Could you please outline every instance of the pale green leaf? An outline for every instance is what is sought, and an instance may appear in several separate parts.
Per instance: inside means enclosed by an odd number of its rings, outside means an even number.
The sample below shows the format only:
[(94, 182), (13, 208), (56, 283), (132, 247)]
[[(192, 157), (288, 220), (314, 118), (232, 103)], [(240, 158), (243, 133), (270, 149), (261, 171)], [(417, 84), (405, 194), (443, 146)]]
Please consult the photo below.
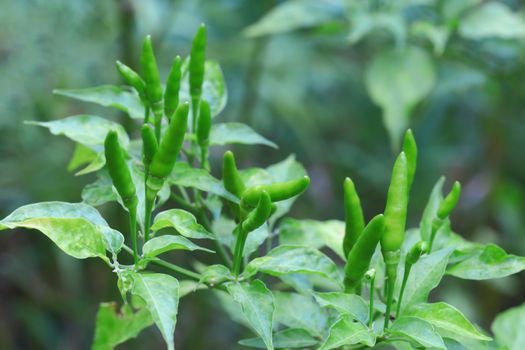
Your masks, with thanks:
[(348, 315), (361, 322), (366, 323), (368, 319), (369, 309), (366, 301), (360, 296), (353, 294), (349, 294), (341, 292), (328, 292), (324, 293), (314, 292), (314, 296), (321, 307), (328, 307), (336, 310), (343, 315)]
[(229, 268), (223, 265), (217, 264), (215, 265), (207, 266), (201, 273), (200, 283), (202, 283), (213, 286), (223, 283), (227, 281), (231, 281), (235, 279), (231, 272)]
[(499, 345), (509, 350), (521, 350), (525, 349), (525, 303), (520, 306), (506, 310), (498, 315), (492, 324), (492, 330)]
[(499, 246), (493, 244), (489, 244), (485, 246), (475, 246), (465, 251), (464, 254), (468, 254), (467, 258), (459, 262), (454, 264), (447, 269), (447, 274), (464, 279), (477, 280), (494, 279), (508, 276), (519, 272), (525, 270), (525, 257), (508, 254)]
[(173, 185), (178, 185), (184, 187), (188, 187), (195, 188), (199, 190), (214, 194), (234, 202), (238, 204), (239, 199), (225, 189), (222, 182), (211, 175), (210, 173), (203, 169), (198, 169), (190, 167), (187, 163), (177, 162), (171, 174), (168, 179), (168, 182)]
[(394, 149), (398, 149), (402, 135), (409, 126), (410, 118), (410, 113), (414, 106), (428, 94), (434, 85), (435, 77), (434, 65), (430, 56), (424, 51), (415, 47), (408, 46), (402, 49), (397, 49), (384, 52), (376, 56), (373, 61), (368, 67), (366, 73), (366, 84), (370, 95), (374, 102), (381, 106), (383, 110), (383, 122), (390, 135)]
[(292, 328), (304, 329), (311, 335), (318, 338), (324, 338), (325, 330), (328, 325), (328, 312), (320, 307), (311, 296), (294, 293), (280, 292), (273, 292), (275, 303), (275, 313), (274, 322)]
[(406, 31), (404, 18), (401, 13), (391, 12), (372, 12), (357, 10), (349, 14), (350, 30), (348, 37), (350, 43), (355, 44), (369, 34), (382, 30), (389, 32), (395, 40), (397, 45), (400, 46), (404, 45), (406, 38)]
[(420, 318), (430, 323), (439, 330), (443, 330), (447, 331), (447, 336), (455, 335), (464, 338), (464, 337), (482, 340), (490, 340), (492, 339), (482, 333), (473, 325), (472, 325), (460, 311), (454, 307), (448, 304), (441, 302), (430, 304), (425, 303), (416, 305), (410, 309), (406, 315)]
[(168, 350), (174, 350), (174, 335), (177, 318), (179, 295), (179, 282), (173, 277), (165, 274), (155, 273), (133, 273), (132, 277), (134, 282), (131, 291), (132, 294), (142, 299), (150, 313), (153, 320), (157, 326), (168, 346)]
[(254, 131), (252, 128), (245, 124), (234, 122), (229, 122), (227, 123), (220, 123), (212, 125), (210, 136), (210, 145), (217, 145), (221, 146), (231, 144), (240, 144), (255, 145), (259, 144), (277, 148), (277, 145)]
[(213, 251), (199, 246), (182, 236), (166, 235), (161, 236), (152, 238), (146, 242), (143, 246), (143, 253), (145, 259), (153, 258), (159, 255), (172, 250), (187, 250), (189, 251), (200, 250), (208, 252), (213, 253)]
[(410, 341), (426, 348), (446, 349), (445, 345), (441, 337), (430, 323), (422, 319), (415, 317), (401, 317), (395, 321), (387, 331), (389, 334), (405, 337), (411, 340)]
[(329, 334), (322, 345), (318, 350), (326, 350), (339, 348), (346, 345), (363, 344), (372, 347), (375, 343), (375, 335), (364, 325), (362, 323), (353, 321), (353, 317), (348, 315), (344, 315), (330, 327)]
[(97, 153), (92, 149), (80, 143), (76, 143), (74, 152), (69, 163), (68, 162), (67, 170), (71, 172), (83, 165), (91, 162), (97, 157)]
[(140, 119), (144, 118), (144, 107), (138, 95), (121, 87), (110, 85), (105, 85), (101, 86), (81, 89), (57, 89), (53, 91), (56, 94), (87, 102), (98, 104), (107, 107), (112, 107), (120, 110), (126, 113), (133, 119)]
[(500, 2), (488, 2), (470, 12), (460, 21), (459, 30), (460, 35), (468, 39), (478, 40), (491, 38), (508, 39), (520, 39), (525, 38), (525, 20), (522, 15), (511, 11), (509, 7)]
[(230, 283), (226, 284), (228, 292), (232, 297), (241, 307), (243, 313), (252, 328), (264, 342), (267, 349), (272, 350), (273, 346), (272, 335), (274, 307), (274, 300), (272, 294), (260, 280), (255, 280), (250, 283)]
[(105, 259), (105, 249), (116, 253), (120, 248), (117, 242), (123, 243), (123, 236), (119, 232), (109, 228), (107, 223), (100, 215), (96, 209), (88, 205), (81, 203), (48, 202), (27, 205), (19, 208), (0, 222), (0, 230), (10, 229), (21, 227), (39, 230), (49, 238), (62, 250), (67, 254), (79, 259), (91, 257), (100, 257)]
[(117, 201), (118, 195), (113, 191), (112, 186), (112, 181), (108, 173), (103, 171), (97, 173), (98, 177), (96, 181), (90, 184), (86, 185), (82, 191), (81, 195), (83, 202), (89, 205), (94, 206), (99, 206), (108, 202)]
[(439, 177), (441, 178), (437, 181), (432, 190), (426, 205), (421, 219), (420, 226), (420, 232), (421, 238), (428, 242), (430, 240), (432, 228), (432, 224), (433, 220), (437, 217), (437, 212), (440, 204), (443, 199), (442, 190), (443, 192), (443, 186), (445, 181), (445, 177)]
[(129, 137), (121, 124), (93, 115), (75, 115), (66, 118), (47, 122), (36, 122), (32, 121), (26, 122), (27, 124), (40, 126), (48, 128), (51, 133), (55, 135), (63, 135), (74, 141), (84, 145), (103, 145), (105, 138), (109, 131), (116, 131), (118, 135), (119, 140), (122, 147), (126, 148), (129, 143)]
[(298, 273), (318, 275), (335, 282), (340, 285), (342, 282), (342, 277), (335, 264), (332, 260), (322, 253), (314, 248), (291, 246), (279, 246), (270, 251), (266, 256), (257, 258), (251, 261), (246, 267), (244, 274), (250, 276), (260, 272), (275, 276), (289, 275)]
[(121, 344), (130, 339), (134, 338), (145, 328), (153, 324), (150, 312), (145, 308), (135, 312), (131, 308), (128, 304), (123, 305), (119, 313), (117, 312), (115, 303), (101, 303), (96, 318), (96, 324), (94, 340), (91, 350), (113, 350), (117, 345)]
[(202, 225), (198, 224), (194, 215), (181, 209), (171, 209), (162, 212), (156, 215), (151, 229), (155, 232), (165, 228), (173, 228), (180, 234), (188, 238), (201, 239), (207, 238), (210, 239), (214, 239), (213, 235), (205, 229)]
[(282, 33), (298, 29), (310, 27), (341, 18), (344, 11), (343, 7), (339, 1), (333, 0), (289, 0), (276, 6), (269, 12), (255, 23), (251, 25), (244, 30), (244, 36), (252, 37)]
[[(296, 329), (290, 328), (280, 331), (276, 332), (273, 336), (273, 340), (274, 348), (278, 349), (283, 348), (287, 349), (294, 348), (308, 348), (313, 346), (317, 344), (318, 340), (312, 337), (309, 333), (302, 329)], [(267, 348), (261, 338), (251, 338), (239, 341), (240, 345), (262, 349)]]

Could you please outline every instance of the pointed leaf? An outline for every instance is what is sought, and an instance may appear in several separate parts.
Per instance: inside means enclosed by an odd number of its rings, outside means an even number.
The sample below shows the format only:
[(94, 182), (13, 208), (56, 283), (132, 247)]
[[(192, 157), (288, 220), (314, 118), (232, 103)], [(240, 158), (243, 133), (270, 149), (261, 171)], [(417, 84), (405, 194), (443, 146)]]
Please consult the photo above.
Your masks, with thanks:
[(276, 144), (272, 142), (255, 132), (252, 128), (245, 124), (234, 122), (225, 123), (213, 124), (210, 135), (210, 145), (217, 145), (221, 146), (231, 144), (243, 144), (254, 145), (259, 144), (269, 146), (274, 148), (278, 148)]
[(144, 107), (137, 94), (132, 93), (121, 87), (110, 85), (105, 85), (101, 86), (82, 89), (57, 89), (53, 91), (56, 94), (87, 102), (91, 102), (97, 104), (107, 107), (111, 107), (116, 108), (126, 113), (133, 119), (142, 119), (144, 116)]
[(375, 342), (375, 335), (365, 326), (362, 323), (353, 321), (352, 317), (348, 315), (344, 315), (330, 327), (329, 334), (322, 345), (318, 350), (326, 350), (339, 348), (346, 345), (363, 344), (373, 348)]
[(174, 335), (178, 309), (179, 295), (179, 282), (173, 277), (168, 275), (157, 273), (133, 273), (133, 286), (131, 293), (135, 296), (139, 297), (145, 302), (146, 306), (150, 313), (152, 318), (160, 331), (170, 350), (174, 350)]
[(262, 339), (266, 345), (266, 349), (273, 350), (272, 331), (272, 327), (274, 308), (274, 300), (272, 294), (260, 280), (254, 280), (251, 284), (243, 283), (229, 283), (226, 285), (228, 292), (232, 297), (241, 307), (244, 315), (253, 329)]
[(494, 321), (492, 325), (492, 330), (499, 345), (509, 350), (520, 350), (525, 349), (525, 332), (523, 331), (525, 328), (525, 303), (520, 306), (516, 307), (507, 310), (499, 314)]
[(151, 228), (155, 232), (161, 229), (169, 227), (173, 228), (182, 235), (189, 238), (200, 239), (208, 238), (209, 239), (214, 239), (213, 235), (205, 229), (202, 225), (198, 224), (194, 216), (190, 213), (181, 209), (171, 209), (162, 212), (157, 215)]
[(509, 39), (521, 39), (525, 37), (525, 20), (522, 14), (512, 12), (510, 8), (503, 3), (495, 2), (489, 2), (480, 6), (469, 12), (461, 21), (459, 27), (459, 33), (464, 37), (468, 39), (479, 40), (492, 38)]
[(417, 344), (426, 348), (446, 349), (445, 345), (441, 336), (437, 333), (429, 322), (416, 317), (401, 317), (395, 321), (387, 331), (389, 334), (405, 337)]
[[(302, 329), (296, 329), (290, 328), (275, 333), (273, 336), (273, 340), (274, 348), (278, 349), (281, 348), (289, 349), (292, 348), (304, 348), (311, 347), (317, 344), (318, 340), (312, 337), (309, 333)], [(264, 343), (261, 338), (251, 338), (239, 341), (239, 344), (244, 346), (264, 349), (267, 347)]]
[(213, 253), (213, 251), (199, 246), (182, 236), (166, 235), (161, 236), (152, 238), (146, 242), (143, 246), (143, 250), (144, 258), (147, 259), (156, 257), (156, 256), (171, 250), (189, 250), (187, 251), (202, 250), (208, 252)]
[(326, 307), (333, 308), (343, 315), (348, 315), (365, 324), (368, 319), (369, 309), (365, 300), (358, 295), (339, 292), (331, 292), (323, 293), (315, 292), (314, 296), (321, 307)]

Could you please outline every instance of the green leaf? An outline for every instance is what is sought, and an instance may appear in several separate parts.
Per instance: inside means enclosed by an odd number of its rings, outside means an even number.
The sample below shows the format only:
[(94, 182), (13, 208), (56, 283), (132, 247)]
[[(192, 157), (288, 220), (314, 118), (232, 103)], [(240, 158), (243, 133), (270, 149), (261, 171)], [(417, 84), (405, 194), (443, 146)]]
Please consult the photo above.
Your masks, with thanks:
[(95, 158), (87, 166), (75, 173), (75, 176), (85, 175), (99, 170), (103, 168), (106, 162), (105, 157), (104, 151), (100, 151), (102, 152), (97, 153)]
[(314, 296), (321, 307), (326, 307), (335, 309), (342, 315), (348, 315), (365, 324), (368, 319), (369, 309), (366, 301), (360, 296), (353, 294), (349, 294), (341, 292), (330, 292), (324, 293), (314, 292)]
[[(219, 241), (233, 252), (236, 242), (236, 235), (233, 233), (237, 225), (234, 221), (228, 218), (222, 216), (213, 222), (212, 230)], [(248, 257), (257, 250), (260, 246), (269, 236), (269, 229), (268, 224), (265, 223), (254, 231), (250, 232), (245, 243), (243, 251), (243, 255)]]
[[(209, 104), (212, 117), (216, 116), (225, 108), (227, 100), (227, 93), (226, 86), (221, 68), (218, 62), (211, 60), (207, 60), (205, 63), (205, 74), (202, 89), (202, 98), (206, 100)], [(189, 83), (188, 64), (189, 60), (185, 60), (182, 67), (183, 78), (181, 83), (180, 96), (181, 101), (189, 101), (191, 100), (189, 92)]]
[(474, 325), (473, 326), (459, 310), (452, 306), (442, 302), (429, 304), (424, 303), (416, 305), (410, 309), (406, 315), (420, 318), (430, 323), (439, 330), (445, 330), (449, 338), (453, 336), (458, 336), (462, 338), (466, 337), (481, 340), (491, 340), (491, 338), (481, 333)]
[(464, 279), (477, 280), (494, 279), (508, 276), (519, 272), (525, 269), (525, 257), (508, 254), (499, 246), (493, 244), (489, 244), (485, 246), (476, 246), (469, 249), (465, 252), (469, 257), (451, 266), (447, 270), (447, 274)]
[(174, 350), (174, 339), (173, 339), (177, 317), (179, 297), (179, 282), (173, 277), (165, 274), (155, 273), (133, 273), (132, 276), (134, 282), (131, 292), (134, 296), (141, 298), (145, 303), (150, 313), (152, 318), (160, 331), (170, 350)]
[(408, 338), (410, 341), (426, 348), (446, 349), (445, 345), (441, 336), (437, 333), (429, 322), (416, 317), (401, 317), (395, 321), (387, 331), (388, 333), (406, 338)]
[(172, 185), (195, 188), (199, 190), (214, 194), (239, 204), (239, 199), (225, 189), (222, 182), (214, 177), (205, 170), (203, 169), (198, 169), (190, 167), (187, 163), (177, 162), (171, 174), (168, 179), (168, 182)]
[(155, 232), (168, 227), (173, 228), (182, 235), (189, 238), (200, 239), (208, 238), (209, 239), (215, 239), (213, 235), (205, 229), (202, 225), (198, 224), (193, 214), (190, 213), (181, 209), (170, 209), (157, 214), (154, 220), (154, 223), (151, 228)]
[(260, 280), (255, 280), (250, 283), (230, 283), (226, 284), (228, 292), (237, 303), (241, 306), (242, 312), (253, 329), (265, 343), (267, 349), (272, 350), (273, 346), (272, 335), (274, 307), (274, 300), (272, 294)]
[(435, 77), (434, 65), (430, 56), (419, 48), (407, 46), (403, 49), (397, 49), (384, 52), (376, 56), (373, 61), (368, 67), (366, 73), (366, 83), (371, 99), (383, 108), (383, 120), (391, 138), (393, 149), (398, 149), (402, 135), (409, 125), (410, 113), (414, 106), (428, 94), (434, 85)]
[(525, 332), (523, 331), (525, 328), (525, 304), (520, 305), (522, 306), (515, 307), (500, 313), (493, 322), (491, 327), (498, 344), (508, 350), (520, 350), (525, 349)]
[(467, 39), (478, 40), (493, 38), (504, 39), (521, 39), (525, 37), (525, 20), (521, 14), (513, 12), (505, 4), (498, 2), (488, 2), (470, 12), (460, 21), (459, 30), (460, 35)]
[[(273, 336), (273, 340), (274, 348), (278, 349), (283, 348), (289, 349), (290, 348), (304, 348), (311, 347), (317, 344), (318, 340), (312, 337), (309, 333), (302, 329), (296, 329), (290, 328), (275, 333)], [(267, 347), (264, 343), (261, 338), (251, 338), (239, 341), (239, 344), (244, 346), (264, 349)]]
[(63, 135), (76, 142), (85, 145), (103, 145), (106, 136), (109, 131), (116, 131), (121, 145), (126, 149), (129, 142), (129, 138), (124, 128), (118, 123), (93, 115), (75, 115), (63, 119), (46, 122), (36, 122), (32, 121), (26, 122), (27, 124), (40, 126), (48, 128), (53, 135)]
[(143, 246), (143, 250), (144, 258), (147, 259), (153, 258), (159, 255), (168, 251), (175, 250), (189, 250), (187, 251), (201, 250), (212, 253), (214, 253), (214, 251), (199, 246), (184, 237), (180, 236), (168, 235), (162, 235), (164, 236), (155, 237), (147, 241)]
[(11, 229), (20, 227), (39, 230), (49, 238), (62, 250), (70, 256), (80, 259), (91, 257), (99, 257), (106, 260), (105, 249), (114, 252), (119, 251), (123, 241), (122, 235), (117, 231), (110, 229), (107, 223), (100, 215), (96, 209), (88, 205), (81, 203), (48, 202), (27, 205), (19, 208), (0, 222), (0, 230)]
[(99, 206), (108, 202), (117, 201), (118, 195), (113, 191), (112, 186), (112, 182), (110, 177), (108, 173), (102, 171), (97, 173), (98, 179), (94, 182), (85, 186), (83, 190), (81, 195), (83, 202), (89, 205), (94, 206)]
[(402, 14), (394, 12), (371, 12), (359, 10), (350, 12), (349, 17), (349, 21), (351, 25), (350, 31), (348, 37), (348, 41), (353, 45), (369, 34), (373, 33), (377, 30), (389, 31), (395, 40), (398, 47), (404, 46), (406, 39), (406, 33), (405, 22)]
[(179, 298), (183, 298), (185, 296), (198, 290), (202, 290), (207, 289), (207, 287), (197, 281), (191, 280), (180, 280), (179, 283)]
[(210, 145), (214, 146), (217, 145), (221, 146), (231, 144), (237, 144), (258, 145), (256, 144), (266, 145), (274, 148), (278, 148), (276, 144), (267, 139), (254, 131), (252, 128), (245, 124), (234, 122), (229, 122), (227, 123), (220, 123), (212, 125), (210, 136)]
[(223, 265), (217, 264), (215, 265), (207, 266), (201, 273), (200, 283), (204, 283), (208, 285), (214, 286), (223, 283), (227, 281), (231, 281), (235, 279), (231, 272), (229, 268)]
[(313, 336), (319, 338), (323, 338), (328, 324), (328, 313), (315, 302), (312, 297), (295, 293), (277, 292), (273, 292), (275, 303), (275, 312), (274, 323), (281, 324), (291, 328), (303, 329)]
[(120, 110), (126, 113), (133, 119), (140, 119), (144, 118), (144, 107), (137, 94), (131, 92), (121, 87), (110, 85), (105, 85), (101, 86), (82, 89), (55, 89), (53, 93), (60, 95), (87, 102), (98, 104), (107, 107), (112, 107)]
[(341, 286), (342, 281), (342, 277), (334, 262), (321, 252), (313, 248), (292, 246), (280, 246), (271, 250), (266, 256), (257, 258), (251, 261), (247, 266), (243, 275), (252, 276), (258, 272), (262, 272), (270, 275), (277, 276), (288, 275), (297, 273), (318, 275), (335, 282)]
[(373, 347), (375, 343), (375, 335), (365, 326), (359, 322), (354, 322), (352, 317), (348, 315), (344, 315), (339, 319), (330, 327), (329, 334), (322, 345), (318, 350), (326, 350), (338, 348), (347, 345), (362, 344)]
[(279, 242), (283, 245), (297, 245), (306, 246), (320, 249), (326, 246), (335, 252), (340, 258), (345, 259), (342, 248), (342, 242), (344, 235), (344, 222), (336, 220), (323, 221), (309, 220), (298, 220), (290, 218), (285, 218), (281, 223), (279, 227)]
[(119, 313), (117, 312), (115, 303), (101, 303), (97, 314), (94, 341), (91, 350), (112, 350), (118, 345), (123, 343), (128, 340), (134, 338), (145, 328), (153, 324), (150, 313), (147, 309), (141, 309), (135, 313), (128, 304), (123, 305)]
[(276, 6), (268, 13), (255, 23), (246, 28), (243, 32), (245, 36), (252, 37), (282, 33), (304, 28), (312, 27), (326, 22), (338, 19), (342, 16), (344, 11), (343, 7), (339, 1), (331, 0), (289, 0)]
[(445, 248), (420, 258), (418, 262), (412, 267), (411, 272), (407, 281), (406, 288), (404, 292), (403, 301), (401, 308), (402, 311), (415, 304), (426, 302), (429, 294), (440, 282), (445, 271), (449, 257), (453, 250), (450, 246), (449, 248)]
[(67, 170), (71, 172), (83, 165), (91, 162), (97, 157), (97, 153), (90, 148), (80, 143), (76, 143), (74, 152), (69, 163), (68, 162)]

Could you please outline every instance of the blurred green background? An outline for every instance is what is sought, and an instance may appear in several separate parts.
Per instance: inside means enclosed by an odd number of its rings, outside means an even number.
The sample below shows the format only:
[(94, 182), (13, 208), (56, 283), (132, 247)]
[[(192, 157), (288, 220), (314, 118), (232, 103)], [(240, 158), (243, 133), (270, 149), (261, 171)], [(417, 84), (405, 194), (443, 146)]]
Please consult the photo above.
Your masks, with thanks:
[[(66, 170), (74, 145), (64, 138), (51, 136), (47, 130), (23, 124), (24, 120), (48, 121), (76, 114), (94, 114), (121, 121), (132, 134), (137, 129), (123, 114), (51, 94), (54, 88), (80, 88), (105, 84), (121, 84), (113, 63), (118, 59), (137, 69), (141, 38), (151, 33), (164, 77), (175, 54), (188, 54), (193, 33), (201, 22), (208, 24), (208, 57), (220, 61), (228, 87), (228, 104), (219, 121), (242, 121), (281, 146), (278, 151), (260, 146), (235, 148), (242, 167), (271, 165), (293, 152), (312, 177), (312, 186), (295, 206), (292, 215), (297, 218), (342, 219), (342, 180), (349, 175), (356, 181), (368, 219), (383, 209), (398, 132), (411, 126), (421, 149), (410, 209), (410, 226), (416, 226), (434, 182), (443, 174), (449, 186), (455, 178), (462, 182), (465, 191), (452, 220), (453, 230), (474, 241), (495, 242), (512, 254), (525, 255), (525, 5), (520, 1), (443, 0), (385, 0), (363, 1), (341, 0), (219, 0), (151, 1), (129, 0), (0, 0), (0, 213), (2, 217), (20, 205), (48, 200), (79, 201), (81, 188), (94, 180), (94, 174), (78, 178)], [(44, 236), (25, 232), (3, 231), (0, 240), (0, 349), (88, 349), (99, 302), (119, 299), (114, 277), (100, 261), (76, 261), (59, 252)], [(175, 338), (179, 349), (232, 349), (246, 331), (228, 320), (210, 293), (196, 293), (182, 300)], [(525, 301), (525, 273), (492, 282), (476, 282), (447, 278), (431, 297), (448, 300), (487, 330), (496, 313)], [(163, 349), (161, 335), (153, 327), (120, 349)], [(114, 226), (122, 225), (122, 212), (110, 204), (101, 208)], [(172, 260), (187, 265), (187, 256), (177, 253)], [(216, 152), (211, 166), (217, 174), (220, 152)]]

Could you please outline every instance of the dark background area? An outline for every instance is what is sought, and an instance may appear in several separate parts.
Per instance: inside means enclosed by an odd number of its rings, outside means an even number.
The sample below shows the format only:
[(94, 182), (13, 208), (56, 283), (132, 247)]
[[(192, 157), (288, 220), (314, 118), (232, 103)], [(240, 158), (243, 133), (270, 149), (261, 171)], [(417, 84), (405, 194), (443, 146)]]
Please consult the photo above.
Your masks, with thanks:
[[(380, 30), (351, 45), (346, 37), (353, 23), (346, 18), (332, 23), (269, 36), (249, 38), (241, 32), (281, 2), (272, 0), (157, 1), (0, 0), (0, 214), (2, 218), (20, 205), (42, 201), (80, 201), (81, 188), (95, 179), (94, 175), (76, 177), (66, 169), (74, 147), (67, 138), (51, 136), (47, 130), (24, 124), (25, 120), (48, 121), (76, 114), (96, 114), (122, 122), (133, 136), (138, 128), (125, 116), (113, 110), (77, 102), (52, 94), (53, 88), (76, 88), (121, 83), (113, 64), (117, 59), (137, 69), (142, 37), (152, 34), (162, 76), (166, 75), (175, 54), (188, 55), (193, 33), (202, 21), (208, 26), (208, 57), (221, 63), (228, 90), (228, 104), (217, 120), (245, 122), (280, 146), (278, 150), (257, 146), (235, 146), (241, 167), (270, 165), (294, 153), (312, 177), (312, 185), (290, 213), (295, 218), (343, 219), (341, 186), (345, 176), (351, 176), (356, 183), (368, 218), (383, 210), (394, 152), (382, 119), (382, 110), (371, 100), (365, 84), (365, 67), (384, 48), (392, 45), (392, 38)], [(511, 254), (525, 254), (525, 34), (476, 41), (453, 33), (443, 54), (431, 56), (437, 72), (433, 90), (412, 110), (410, 122), (420, 149), (418, 167), (409, 210), (409, 226), (416, 227), (431, 189), (441, 174), (447, 176), (447, 189), (455, 178), (463, 184), (464, 194), (452, 218), (452, 229), (473, 241), (498, 243)], [(43, 236), (30, 231), (2, 231), (0, 237), (0, 349), (89, 349), (98, 303), (119, 299), (115, 276), (98, 260), (77, 261), (60, 252)], [(196, 292), (181, 301), (176, 334), (177, 349), (231, 349), (246, 332), (227, 318), (211, 293)], [(447, 277), (432, 297), (452, 303), (487, 330), (496, 313), (525, 301), (525, 273), (510, 277), (488, 282), (473, 282)], [(152, 327), (120, 349), (162, 349), (164, 345), (158, 331)], [(402, 14), (407, 17), (439, 13), (448, 1), (412, 1), (413, 6)], [(105, 205), (100, 209), (113, 226), (125, 225), (125, 218), (115, 205)], [(524, 7), (518, 0), (502, 2), (525, 22)], [(219, 175), (221, 149), (213, 153), (212, 170)], [(189, 256), (177, 252), (170, 260), (187, 265)], [(421, 48), (432, 53), (431, 45), (423, 41), (414, 41)], [(456, 1), (475, 5), (479, 1)]]

